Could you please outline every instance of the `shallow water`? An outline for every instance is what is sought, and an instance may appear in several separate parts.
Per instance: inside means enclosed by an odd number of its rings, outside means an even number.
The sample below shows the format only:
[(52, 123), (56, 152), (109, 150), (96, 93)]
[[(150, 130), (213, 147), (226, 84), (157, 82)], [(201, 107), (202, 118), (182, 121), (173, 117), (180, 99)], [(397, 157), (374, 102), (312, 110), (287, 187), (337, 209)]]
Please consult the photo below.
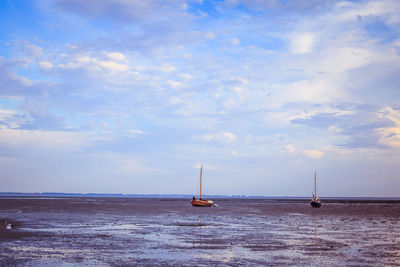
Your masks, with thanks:
[[(218, 207), (208, 208), (194, 208), (190, 206), (190, 199), (93, 198), (31, 199), (2, 199), (0, 206), (0, 266), (109, 266), (140, 265), (185, 265), (189, 266), (224, 265), (243, 265), (344, 266), (400, 266), (400, 203), (392, 203), (324, 202), (323, 208), (313, 210), (307, 201), (235, 199), (217, 199)], [(3, 226), (5, 220), (13, 225), (11, 230)]]

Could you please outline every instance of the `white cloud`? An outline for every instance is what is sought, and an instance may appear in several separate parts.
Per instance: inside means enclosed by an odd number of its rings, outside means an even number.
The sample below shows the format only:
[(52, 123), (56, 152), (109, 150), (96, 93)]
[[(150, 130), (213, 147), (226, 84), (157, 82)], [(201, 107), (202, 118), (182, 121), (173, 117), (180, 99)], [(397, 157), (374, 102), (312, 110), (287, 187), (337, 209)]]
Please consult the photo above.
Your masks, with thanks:
[(80, 55), (73, 57), (71, 54), (72, 59), (69, 61), (65, 63), (61, 63), (57, 66), (60, 68), (65, 69), (72, 69), (85, 68), (89, 68), (93, 66), (89, 64), (92, 63), (96, 61), (97, 60), (86, 55)]
[(146, 134), (146, 132), (141, 130), (133, 129), (129, 130), (128, 131), (130, 135), (130, 137), (137, 137), (135, 136)]
[(300, 80), (296, 81), (286, 84), (282, 84), (278, 85), (280, 90), (276, 90), (271, 97), (273, 99), (273, 103), (277, 103), (279, 105), (290, 102), (301, 102), (322, 103), (338, 99), (339, 99), (343, 96), (342, 90), (328, 79), (324, 80), (320, 79), (310, 79), (308, 80)]
[(213, 165), (205, 163), (197, 162), (196, 162), (193, 167), (193, 168), (198, 169), (200, 169), (202, 165), (203, 167), (203, 171), (206, 172), (208, 170), (217, 170), (217, 167)]
[(307, 150), (302, 152), (304, 153), (304, 154), (310, 158), (315, 159), (319, 159), (323, 157), (324, 156), (324, 152), (323, 152), (316, 150)]
[(380, 136), (379, 141), (381, 144), (386, 145), (390, 147), (394, 147), (399, 148), (400, 146), (400, 110), (395, 110), (390, 107), (389, 107), (382, 109), (380, 112), (380, 118), (383, 119), (389, 119), (394, 122), (397, 126), (385, 128), (381, 128), (377, 129), (377, 132), (379, 136)]
[(39, 65), (42, 69), (47, 70), (49, 70), (53, 68), (53, 64), (51, 62), (47, 61), (43, 61), (39, 63)]
[(175, 81), (169, 80), (171, 81), (167, 81), (168, 86), (169, 86), (174, 89), (178, 89), (182, 87), (184, 85), (180, 82)]
[(237, 137), (232, 133), (230, 132), (218, 132), (220, 133), (207, 134), (200, 136), (200, 140), (205, 142), (209, 142), (214, 141), (222, 143), (227, 144), (231, 143), (235, 141)]
[(126, 59), (125, 55), (119, 52), (111, 52), (113, 53), (108, 53), (107, 55), (111, 60), (118, 61), (124, 61)]
[(98, 65), (111, 71), (127, 71), (129, 67), (128, 66), (128, 65), (115, 62), (116, 61), (100, 61), (99, 60)]
[(161, 66), (157, 68), (161, 71), (164, 72), (166, 72), (167, 73), (176, 71), (176, 67), (169, 64), (164, 64)]
[(89, 144), (89, 139), (85, 134), (77, 132), (50, 131), (32, 130), (22, 130), (14, 129), (4, 128), (0, 130), (0, 142), (8, 146), (17, 147), (40, 147), (40, 149), (45, 149), (68, 150), (80, 150), (84, 146)]
[(398, 54), (400, 57), (400, 39), (397, 39), (393, 41), (393, 48), (394, 52)]
[(320, 64), (317, 63), (319, 70), (323, 72), (327, 72), (342, 73), (346, 71), (362, 67), (377, 61), (377, 60), (382, 61), (384, 55), (380, 55), (375, 53), (369, 49), (352, 47), (348, 47), (336, 48), (331, 47), (325, 51), (328, 53), (322, 59)]
[(374, 19), (378, 17), (386, 22), (390, 24), (394, 24), (399, 22), (398, 10), (400, 9), (400, 3), (397, 1), (384, 0), (382, 1), (370, 1), (366, 3), (340, 2), (336, 6), (336, 11), (342, 11), (333, 14), (327, 18), (333, 22), (338, 23), (343, 23), (355, 20), (359, 15), (363, 18), (370, 19)]
[(29, 53), (33, 55), (31, 56), (37, 57), (41, 55), (43, 50), (42, 48), (34, 44), (29, 43), (25, 43), (25, 48), (28, 52)]
[(102, 60), (96, 57), (92, 57), (88, 55), (82, 54), (84, 55), (69, 55), (72, 59), (65, 63), (60, 63), (57, 67), (64, 69), (84, 69), (90, 71), (98, 71), (107, 70), (111, 72), (123, 72), (129, 70), (129, 65), (121, 63), (111, 60)]
[(312, 52), (315, 40), (315, 35), (311, 33), (294, 33), (290, 38), (290, 42), (291, 52), (294, 54), (304, 54)]
[(238, 86), (234, 86), (232, 89), (235, 93), (240, 94), (242, 94), (244, 91), (242, 87)]
[(17, 111), (11, 110), (10, 110), (0, 109), (0, 121), (4, 121), (7, 118), (17, 113), (15, 112)]
[(15, 116), (18, 115), (16, 111), (3, 109), (0, 108), (0, 129), (6, 129), (7, 127), (14, 128), (18, 128), (23, 120), (24, 119), (15, 119), (19, 116)]
[(92, 58), (86, 55), (82, 55), (84, 56), (78, 56), (74, 59), (76, 59), (76, 62), (82, 63), (86, 63), (95, 62), (96, 60), (96, 58)]
[(293, 154), (296, 150), (295, 146), (291, 144), (287, 144), (289, 145), (286, 145), (282, 151), (282, 152), (286, 153)]
[(186, 80), (189, 80), (195, 78), (193, 75), (186, 73), (182, 73), (178, 74), (178, 76)]
[(173, 105), (181, 104), (183, 101), (181, 98), (174, 96), (175, 97), (171, 97), (168, 99), (168, 103), (172, 104)]

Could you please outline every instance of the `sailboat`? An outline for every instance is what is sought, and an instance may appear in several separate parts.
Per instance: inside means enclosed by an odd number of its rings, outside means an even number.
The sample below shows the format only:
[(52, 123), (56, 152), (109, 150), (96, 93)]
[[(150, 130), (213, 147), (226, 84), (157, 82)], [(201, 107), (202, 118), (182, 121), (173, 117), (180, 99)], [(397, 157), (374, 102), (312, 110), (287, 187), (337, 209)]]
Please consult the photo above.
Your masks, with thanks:
[(200, 173), (200, 190), (199, 199), (197, 199), (193, 196), (191, 203), (193, 207), (210, 207), (214, 204), (212, 200), (206, 200), (202, 199), (201, 195), (202, 191), (202, 174), (203, 166), (201, 166)]
[(317, 192), (316, 177), (316, 173), (315, 171), (314, 180), (314, 192), (312, 193), (312, 197), (311, 206), (314, 208), (320, 208), (322, 204), (320, 200), (319, 195)]

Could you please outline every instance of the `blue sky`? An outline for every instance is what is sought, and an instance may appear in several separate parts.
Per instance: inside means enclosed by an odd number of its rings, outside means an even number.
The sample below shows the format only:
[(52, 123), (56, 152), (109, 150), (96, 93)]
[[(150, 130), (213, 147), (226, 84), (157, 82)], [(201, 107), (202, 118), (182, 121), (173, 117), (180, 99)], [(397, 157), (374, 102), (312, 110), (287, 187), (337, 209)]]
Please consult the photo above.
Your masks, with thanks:
[(236, 194), (278, 196), (311, 196), (314, 170), (318, 174), (321, 196), (399, 196), (400, 176), (400, 3), (396, 1), (308, 1), (250, 0), (192, 1), (60, 0), (22, 1), (2, 0), (0, 4), (0, 146), (0, 173), (1, 191), (34, 192), (153, 193), (175, 193), (192, 194), (196, 192), (200, 164), (204, 165), (204, 188), (206, 194)]

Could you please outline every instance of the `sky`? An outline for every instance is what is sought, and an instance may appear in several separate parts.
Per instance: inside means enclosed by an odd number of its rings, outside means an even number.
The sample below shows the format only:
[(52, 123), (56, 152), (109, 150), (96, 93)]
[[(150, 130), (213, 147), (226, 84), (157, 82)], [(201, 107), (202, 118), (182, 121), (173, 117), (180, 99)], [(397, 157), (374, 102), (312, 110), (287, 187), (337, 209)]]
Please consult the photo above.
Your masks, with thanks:
[(198, 190), (200, 165), (204, 166), (203, 193), (227, 195), (311, 196), (315, 171), (321, 196), (400, 197), (400, 2), (396, 0), (323, 1), (267, 0), (158, 0), (0, 0), (0, 183), (2, 192), (43, 192), (157, 194), (195, 194)]

